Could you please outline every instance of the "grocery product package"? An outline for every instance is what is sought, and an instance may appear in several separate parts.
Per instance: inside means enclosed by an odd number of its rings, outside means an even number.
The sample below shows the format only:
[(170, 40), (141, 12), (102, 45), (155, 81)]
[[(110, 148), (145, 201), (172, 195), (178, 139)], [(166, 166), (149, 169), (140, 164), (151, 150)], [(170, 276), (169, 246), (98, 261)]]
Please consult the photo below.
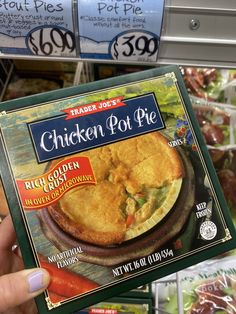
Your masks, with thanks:
[(100, 302), (202, 261), (224, 253), (236, 247), (236, 237), (234, 225), (195, 115), (178, 66), (167, 66), (81, 85), (76, 87), (49, 92), (6, 102), (0, 105), (3, 111), (0, 120), (0, 169), (2, 182), (26, 267), (43, 267), (48, 270), (52, 278), (47, 290), (36, 299), (39, 313), (70, 313)]
[[(213, 314), (217, 313), (226, 314), (234, 314), (236, 310), (236, 257), (227, 257), (220, 259), (214, 259), (203, 262), (188, 268), (179, 272), (179, 282), (175, 282), (175, 276), (170, 276), (166, 277), (161, 280), (156, 282), (156, 286), (158, 298), (157, 307), (159, 311), (157, 313), (163, 313), (178, 314), (183, 312), (185, 314), (195, 314), (199, 313), (204, 314)], [(181, 300), (176, 296), (181, 295)]]

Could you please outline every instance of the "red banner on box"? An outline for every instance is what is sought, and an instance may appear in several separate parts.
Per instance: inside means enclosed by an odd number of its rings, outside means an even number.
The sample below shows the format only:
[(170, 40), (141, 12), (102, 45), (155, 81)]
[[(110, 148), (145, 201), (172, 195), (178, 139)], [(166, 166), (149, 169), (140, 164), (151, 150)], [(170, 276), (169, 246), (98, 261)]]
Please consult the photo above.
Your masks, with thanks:
[(96, 102), (95, 102), (88, 104), (82, 105), (75, 107), (63, 110), (67, 115), (66, 120), (67, 120), (87, 115), (112, 109), (120, 107), (127, 105), (121, 100), (125, 97), (121, 96), (119, 97), (113, 98)]
[(47, 172), (41, 176), (34, 178), (22, 180), (16, 180), (17, 185), (21, 200), (23, 208), (32, 210), (33, 209), (40, 209), (46, 207), (51, 204), (59, 200), (66, 192), (75, 187), (80, 185), (91, 184), (96, 184), (96, 179), (94, 175), (93, 170), (88, 157), (73, 157), (63, 160), (55, 165)]

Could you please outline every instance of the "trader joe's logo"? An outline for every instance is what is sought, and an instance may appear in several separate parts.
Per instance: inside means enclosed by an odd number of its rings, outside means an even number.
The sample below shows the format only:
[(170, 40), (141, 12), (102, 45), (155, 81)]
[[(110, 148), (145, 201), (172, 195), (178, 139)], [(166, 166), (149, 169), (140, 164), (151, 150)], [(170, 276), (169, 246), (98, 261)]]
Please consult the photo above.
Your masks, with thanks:
[(103, 100), (98, 102), (94, 102), (89, 104), (82, 105), (75, 107), (63, 110), (67, 115), (66, 120), (91, 114), (108, 110), (116, 108), (123, 106), (125, 106), (125, 102), (122, 102), (123, 97), (115, 97), (117, 98), (112, 98), (107, 100)]
[(53, 117), (49, 119), (42, 120), (30, 123), (29, 128), (37, 156), (38, 162), (44, 162), (56, 158), (96, 147), (152, 131), (161, 130), (165, 127), (157, 102), (153, 93), (151, 93), (124, 100), (120, 97), (103, 100), (83, 105), (78, 104), (72, 108), (65, 108), (60, 116)]

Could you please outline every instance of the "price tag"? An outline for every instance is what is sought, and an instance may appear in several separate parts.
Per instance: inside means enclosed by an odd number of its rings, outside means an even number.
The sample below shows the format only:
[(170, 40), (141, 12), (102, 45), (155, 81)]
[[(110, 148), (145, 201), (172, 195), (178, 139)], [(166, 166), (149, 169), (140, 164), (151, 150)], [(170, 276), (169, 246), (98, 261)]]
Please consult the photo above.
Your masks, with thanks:
[(44, 56), (76, 56), (76, 51), (74, 41), (74, 22), (72, 6), (72, 1), (62, 0), (61, 1), (55, 0), (34, 1), (36, 0), (18, 1), (0, 1), (0, 27), (1, 31), (0, 36), (0, 52), (4, 54), (33, 55)]
[(80, 51), (80, 57), (90, 59), (108, 59), (116, 61), (143, 62), (156, 62), (158, 57), (159, 48), (162, 25), (164, 6), (164, 0), (135, 0), (129, 1), (111, 0), (103, 1), (95, 0), (93, 6), (85, 0), (78, 0), (79, 41)]
[[(17, 1), (0, 1), (0, 45), (0, 53), (5, 55), (10, 54), (43, 56), (50, 57), (79, 57), (82, 59), (107, 59), (115, 61), (144, 62), (156, 62), (158, 57), (161, 30), (164, 7), (164, 0), (108, 0), (104, 1), (98, 0), (94, 0), (92, 6), (90, 1), (84, 0), (71, 1), (63, 0), (51, 0), (37, 1), (33, 0)], [(77, 40), (80, 50), (77, 52)]]
[(76, 47), (75, 42), (75, 38), (74, 34), (70, 31), (59, 27), (44, 27), (42, 28), (37, 28), (28, 35), (26, 39), (27, 46), (33, 54), (41, 56), (60, 56), (67, 55), (75, 53), (75, 49)]
[(132, 31), (126, 32), (116, 37), (111, 43), (109, 51), (111, 55), (114, 60), (119, 60), (123, 61), (128, 60), (132, 61), (155, 62), (157, 58), (159, 47), (159, 41), (160, 43), (159, 37), (152, 33), (148, 32), (144, 32), (138, 31), (139, 32)]

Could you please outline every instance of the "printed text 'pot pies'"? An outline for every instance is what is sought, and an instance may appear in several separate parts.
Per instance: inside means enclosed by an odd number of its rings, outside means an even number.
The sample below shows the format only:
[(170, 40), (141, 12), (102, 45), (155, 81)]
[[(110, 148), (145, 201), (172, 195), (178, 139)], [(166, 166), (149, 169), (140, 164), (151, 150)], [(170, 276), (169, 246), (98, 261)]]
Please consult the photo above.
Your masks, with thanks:
[(151, 229), (166, 216), (173, 206), (177, 199), (181, 188), (184, 171), (181, 159), (176, 149), (169, 146), (168, 141), (160, 132), (154, 132), (79, 153), (76, 155), (89, 157), (97, 181), (96, 185), (85, 185), (73, 188), (64, 194), (57, 204), (49, 207), (49, 212), (54, 221), (67, 233), (80, 240), (97, 245), (105, 246), (118, 244), (136, 237)]

